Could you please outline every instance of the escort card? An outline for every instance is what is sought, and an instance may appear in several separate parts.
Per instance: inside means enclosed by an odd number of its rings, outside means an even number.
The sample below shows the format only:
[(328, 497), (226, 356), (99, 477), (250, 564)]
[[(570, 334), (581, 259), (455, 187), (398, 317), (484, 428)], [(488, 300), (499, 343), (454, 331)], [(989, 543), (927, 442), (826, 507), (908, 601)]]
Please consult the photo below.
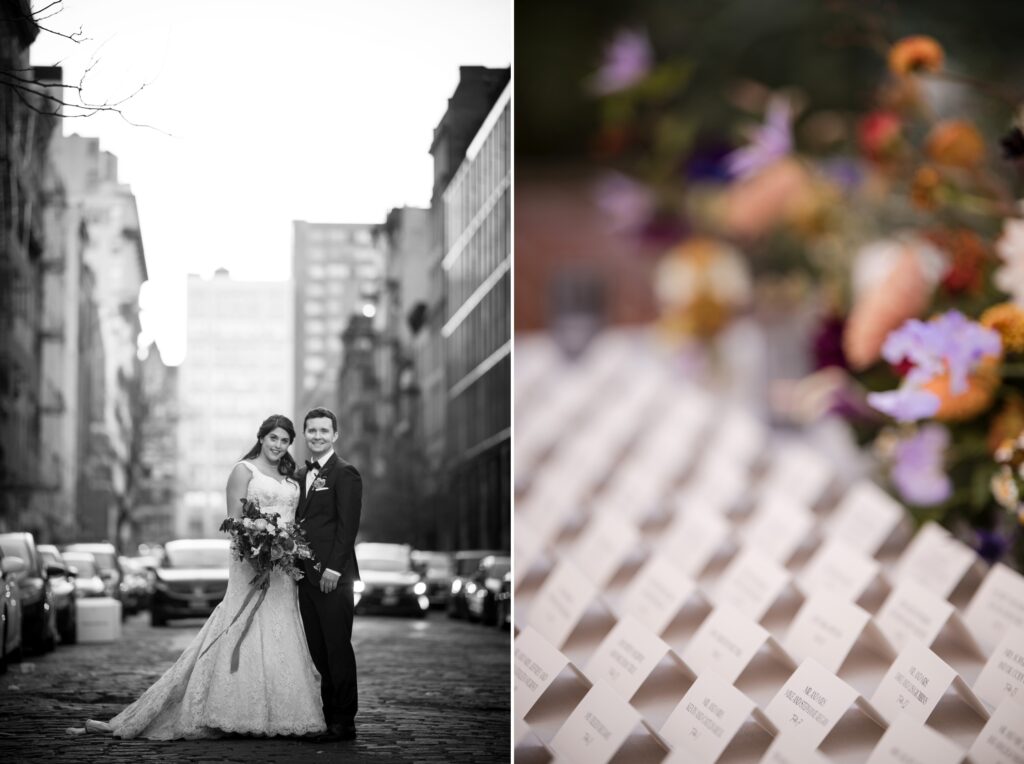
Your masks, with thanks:
[(973, 688), (975, 693), (991, 708), (996, 708), (1006, 697), (1024, 703), (1024, 629), (1013, 628), (1008, 630), (1002, 641), (997, 646), (976, 680)]
[(760, 760), (760, 764), (829, 764), (829, 759), (819, 752), (815, 746), (809, 746), (798, 737), (790, 733), (781, 733), (776, 736), (764, 755)]
[(570, 715), (551, 741), (550, 747), (557, 755), (574, 764), (603, 764), (611, 759), (640, 722), (640, 714), (610, 687), (602, 682), (594, 685)]
[(516, 638), (514, 644), (514, 711), (518, 718), (524, 717), (567, 664), (569, 659), (556, 649), (533, 628), (527, 627)]
[(735, 558), (721, 576), (712, 598), (716, 604), (723, 603), (729, 604), (755, 621), (760, 621), (787, 585), (789, 578), (787, 571), (766, 556), (752, 549), (746, 549)]
[(684, 662), (701, 676), (708, 672), (716, 673), (729, 683), (735, 682), (769, 637), (768, 631), (729, 605), (723, 604), (714, 608), (704, 620), (686, 646), (681, 656)]
[(727, 411), (711, 445), (711, 450), (724, 452), (739, 465), (749, 466), (755, 463), (764, 450), (768, 437), (767, 428), (756, 418), (745, 411), (736, 408), (732, 408)]
[(1004, 699), (996, 709), (968, 751), (969, 759), (976, 764), (1020, 764), (1024, 759), (1024, 704), (1012, 699)]
[(777, 450), (762, 485), (763, 490), (780, 492), (795, 502), (812, 507), (820, 500), (832, 482), (833, 470), (827, 459), (823, 457), (809, 446), (794, 442), (785, 444)]
[(919, 583), (943, 598), (947, 598), (978, 558), (976, 552), (954, 538), (937, 523), (928, 523), (920, 529), (902, 554), (895, 573), (896, 581), (911, 579)]
[(801, 572), (795, 583), (805, 595), (820, 593), (855, 602), (859, 599), (877, 577), (880, 569), (880, 564), (873, 558), (868, 556), (838, 539), (828, 541), (820, 547)]
[(612, 629), (592, 655), (584, 668), (584, 674), (594, 683), (603, 682), (617, 691), (624, 699), (629, 700), (669, 650), (669, 646), (636, 619), (627, 615)]
[(874, 556), (896, 528), (904, 514), (900, 505), (882, 489), (870, 481), (861, 481), (851, 488), (844, 496), (837, 507), (832, 522), (827, 530), (829, 536), (841, 540), (867, 555)]
[(943, 735), (902, 713), (893, 721), (877, 744), (866, 764), (959, 764), (963, 759), (965, 752)]
[(595, 587), (601, 589), (609, 582), (627, 556), (639, 546), (640, 535), (635, 526), (628, 520), (613, 512), (604, 512), (599, 514), (589, 522), (569, 553), (569, 557), (583, 573), (589, 577)]
[(924, 725), (928, 718), (956, 677), (956, 671), (920, 642), (912, 641), (901, 650), (872, 696), (870, 703), (892, 724), (901, 712)]
[(765, 709), (765, 714), (779, 728), (780, 733), (794, 735), (808, 747), (817, 748), (859, 695), (856, 690), (812, 659), (806, 659), (790, 677)]
[(596, 591), (589, 578), (572, 563), (568, 561), (562, 561), (548, 576), (532, 602), (526, 623), (533, 627), (557, 649), (561, 649), (596, 595)]
[(830, 672), (837, 673), (870, 619), (869, 613), (851, 602), (828, 595), (813, 596), (804, 603), (792, 622), (782, 645), (798, 660), (813, 658)]
[(673, 750), (685, 754), (681, 760), (709, 764), (716, 761), (751, 714), (756, 704), (743, 693), (714, 673), (706, 673), (698, 677), (673, 711), (659, 732), (660, 736), (672, 746)]
[(514, 583), (519, 584), (543, 551), (543, 547), (539, 542), (525, 518), (516, 518), (514, 553)]
[(810, 510), (796, 500), (790, 499), (777, 493), (770, 492), (761, 499), (755, 512), (743, 529), (744, 541), (784, 566), (804, 541), (811, 533), (815, 523), (814, 518)]
[(712, 512), (700, 511), (690, 511), (672, 523), (660, 546), (660, 551), (673, 561), (679, 570), (691, 577), (697, 577), (714, 557), (724, 541), (731, 533), (731, 527), (728, 521), (721, 516)]
[(627, 588), (620, 605), (621, 612), (632, 615), (654, 633), (660, 635), (687, 601), (696, 591), (696, 583), (682, 574), (676, 564), (662, 553), (655, 553), (637, 573)]
[(992, 567), (966, 609), (964, 619), (988, 655), (1002, 639), (1009, 628), (1013, 627), (1024, 628), (1024, 577), (1003, 564), (999, 563)]
[(954, 611), (953, 605), (916, 582), (907, 580), (899, 583), (885, 601), (875, 616), (875, 621), (883, 633), (897, 649), (901, 650), (911, 642), (916, 641), (930, 647)]
[(717, 457), (712, 454), (701, 462), (695, 475), (682, 487), (677, 496), (676, 505), (682, 509), (696, 508), (702, 511), (712, 510), (716, 512), (729, 513), (749, 489), (747, 469), (724, 457)]
[(515, 718), (514, 725), (514, 746), (518, 747), (521, 744), (526, 741), (531, 737), (532, 733), (531, 726), (520, 718)]

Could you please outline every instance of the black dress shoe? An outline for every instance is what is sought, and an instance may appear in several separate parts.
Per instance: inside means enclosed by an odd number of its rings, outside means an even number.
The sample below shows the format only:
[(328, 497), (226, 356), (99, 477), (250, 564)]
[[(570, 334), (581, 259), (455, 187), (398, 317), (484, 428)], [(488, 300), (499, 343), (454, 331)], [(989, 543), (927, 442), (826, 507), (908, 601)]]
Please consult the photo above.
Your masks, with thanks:
[(326, 732), (321, 734), (317, 739), (318, 742), (330, 742), (354, 740), (357, 736), (354, 724), (344, 724), (338, 723), (328, 725)]

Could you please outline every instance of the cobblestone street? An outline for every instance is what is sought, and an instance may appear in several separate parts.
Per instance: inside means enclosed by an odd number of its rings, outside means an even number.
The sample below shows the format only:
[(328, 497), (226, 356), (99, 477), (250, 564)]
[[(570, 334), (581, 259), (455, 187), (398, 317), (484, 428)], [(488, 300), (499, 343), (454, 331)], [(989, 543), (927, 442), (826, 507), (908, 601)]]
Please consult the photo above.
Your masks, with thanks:
[(81, 727), (87, 718), (107, 720), (136, 698), (169, 667), (202, 625), (198, 620), (175, 622), (165, 629), (150, 628), (147, 613), (127, 619), (122, 640), (115, 644), (65, 646), (44, 657), (30, 656), (0, 677), (0, 761), (5, 762), (306, 762), (507, 762), (510, 750), (509, 632), (449, 619), (435, 610), (426, 620), (356, 616), (354, 642), (359, 668), (360, 706), (357, 741), (320, 744), (291, 739), (236, 738), (221, 740), (160, 742), (134, 740), (122, 741), (96, 734), (73, 736), (64, 732), (69, 726)]

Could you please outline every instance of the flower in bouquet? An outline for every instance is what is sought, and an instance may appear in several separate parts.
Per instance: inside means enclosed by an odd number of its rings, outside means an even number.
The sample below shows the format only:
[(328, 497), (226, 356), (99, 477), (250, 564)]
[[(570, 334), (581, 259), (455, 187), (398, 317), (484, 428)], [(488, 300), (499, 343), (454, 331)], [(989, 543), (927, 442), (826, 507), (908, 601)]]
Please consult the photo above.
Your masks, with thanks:
[(653, 54), (648, 36), (642, 31), (624, 29), (619, 31), (604, 51), (604, 60), (592, 83), (593, 90), (600, 94), (609, 94), (624, 90), (637, 84), (645, 78), (651, 70), (653, 62)]
[(945, 57), (943, 49), (939, 42), (930, 36), (922, 35), (913, 35), (901, 39), (892, 45), (889, 51), (888, 60), (889, 67), (892, 72), (901, 76), (922, 72), (937, 72), (942, 69)]
[(765, 122), (751, 132), (749, 144), (730, 153), (725, 159), (726, 165), (731, 175), (738, 178), (747, 178), (754, 175), (790, 154), (793, 149), (793, 137), (792, 132), (793, 110), (790, 99), (779, 95), (772, 97), (768, 104)]
[(985, 141), (975, 126), (966, 120), (945, 120), (934, 125), (926, 139), (925, 150), (930, 159), (938, 164), (968, 169), (977, 168), (985, 158)]
[(921, 506), (928, 506), (945, 502), (952, 494), (952, 483), (944, 467), (945, 453), (950, 443), (950, 436), (947, 428), (937, 424), (928, 424), (921, 427), (908, 437), (901, 439), (894, 447), (894, 461), (890, 474), (894, 485), (901, 496), (908, 503)]
[(996, 286), (1005, 293), (1010, 295), (1018, 305), (1024, 306), (1024, 218), (1009, 218), (1004, 221), (1002, 234), (996, 243), (996, 251), (1002, 261), (1002, 265), (996, 272), (994, 276)]
[(991, 492), (997, 503), (1024, 524), (1024, 503), (1021, 498), (1024, 493), (1024, 433), (1006, 441), (996, 450), (995, 459), (998, 469), (991, 479)]

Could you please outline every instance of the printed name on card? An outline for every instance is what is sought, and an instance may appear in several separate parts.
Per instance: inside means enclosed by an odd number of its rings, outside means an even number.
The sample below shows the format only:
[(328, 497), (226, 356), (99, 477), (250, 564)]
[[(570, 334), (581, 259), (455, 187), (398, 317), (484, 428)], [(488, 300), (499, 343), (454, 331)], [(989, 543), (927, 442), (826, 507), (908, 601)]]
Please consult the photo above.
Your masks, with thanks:
[(556, 649), (533, 628), (527, 627), (516, 638), (514, 644), (514, 704), (517, 717), (524, 717), (567, 664), (569, 659)]
[(765, 477), (763, 489), (780, 492), (794, 501), (813, 507), (822, 497), (832, 481), (833, 471), (829, 461), (810, 447), (799, 443), (788, 443), (779, 448)]
[(800, 738), (791, 734), (781, 733), (776, 735), (764, 755), (760, 760), (759, 764), (829, 764), (829, 760), (813, 746), (809, 746)]
[(716, 761), (755, 709), (755, 703), (743, 693), (714, 673), (707, 673), (698, 677), (673, 711), (659, 732), (660, 736), (675, 750), (686, 754), (682, 760), (709, 764)]
[(813, 658), (830, 672), (837, 673), (870, 619), (869, 613), (853, 603), (827, 595), (814, 595), (805, 602), (793, 620), (782, 644), (797, 660)]
[(686, 646), (681, 656), (684, 662), (700, 675), (713, 671), (729, 683), (734, 683), (769, 638), (767, 630), (728, 604), (722, 604), (714, 608), (701, 624)]
[(806, 595), (821, 593), (841, 598), (851, 602), (856, 602), (877, 578), (880, 568), (879, 562), (838, 539), (828, 541), (820, 547), (795, 580), (796, 586)]
[(563, 559), (548, 576), (532, 602), (526, 623), (534, 628), (557, 649), (562, 648), (597, 593), (589, 578), (571, 562)]
[(635, 618), (626, 615), (609, 633), (591, 656), (584, 668), (584, 674), (594, 683), (603, 682), (617, 691), (624, 699), (629, 700), (669, 650), (669, 646)]
[(827, 533), (831, 538), (840, 539), (856, 549), (870, 556), (874, 556), (896, 528), (903, 516), (903, 512), (899, 504), (882, 489), (870, 481), (861, 481), (848, 490), (835, 510), (832, 523), (827, 527)]
[(897, 581), (911, 579), (924, 586), (943, 598), (947, 598), (978, 558), (976, 552), (954, 538), (937, 523), (929, 523), (918, 531), (901, 556), (895, 575)]
[(721, 576), (711, 599), (717, 604), (729, 604), (753, 620), (758, 621), (764, 616), (785, 588), (789, 580), (789, 575), (786, 570), (768, 557), (753, 549), (746, 549), (738, 554)]
[(930, 647), (954, 612), (954, 607), (948, 602), (916, 582), (907, 580), (900, 582), (892, 591), (875, 616), (876, 624), (898, 651), (915, 640)]
[(1006, 697), (1024, 703), (1024, 628), (1011, 628), (1006, 633), (1002, 641), (998, 644), (979, 675), (973, 687), (974, 692), (991, 708), (997, 707)]
[(959, 764), (963, 759), (965, 752), (945, 736), (906, 715), (900, 715), (893, 721), (877, 744), (868, 760), (867, 764)]
[(1024, 577), (1003, 564), (999, 563), (990, 569), (965, 611), (964, 620), (988, 655), (1002, 639), (1007, 631), (1013, 627), (1024, 628)]
[(743, 530), (744, 543), (750, 544), (780, 564), (786, 564), (812, 531), (815, 523), (812, 513), (807, 507), (796, 501), (774, 492), (770, 492), (760, 500), (757, 508)]
[(631, 615), (656, 634), (661, 634), (688, 600), (697, 590), (696, 583), (681, 573), (677, 565), (662, 553), (655, 553), (636, 574), (623, 595), (620, 607), (621, 612)]
[(556, 755), (576, 764), (604, 764), (611, 759), (640, 722), (640, 714), (610, 687), (602, 682), (594, 685), (566, 720), (552, 740), (550, 746)]
[(789, 734), (799, 738), (806, 746), (817, 748), (858, 697), (857, 691), (812, 659), (806, 659), (795, 671), (765, 709), (765, 714), (778, 728), (782, 734)]
[(603, 512), (596, 515), (587, 525), (570, 551), (570, 558), (582, 572), (589, 576), (595, 587), (602, 588), (610, 581), (628, 555), (638, 547), (640, 536), (638, 531), (631, 521), (614, 512)]
[(973, 707), (986, 717), (987, 713), (982, 704), (958, 676), (957, 672), (923, 644), (913, 641), (901, 650), (871, 697), (871, 705), (891, 724), (902, 712), (923, 725), (951, 686)]
[(969, 760), (977, 764), (1020, 764), (1024, 759), (1024, 705), (1013, 699), (1004, 699), (998, 706), (968, 751)]
[(686, 513), (673, 522), (659, 547), (659, 551), (674, 562), (678, 569), (691, 577), (697, 577), (713, 558), (731, 532), (731, 526), (725, 518), (713, 512), (691, 511)]

